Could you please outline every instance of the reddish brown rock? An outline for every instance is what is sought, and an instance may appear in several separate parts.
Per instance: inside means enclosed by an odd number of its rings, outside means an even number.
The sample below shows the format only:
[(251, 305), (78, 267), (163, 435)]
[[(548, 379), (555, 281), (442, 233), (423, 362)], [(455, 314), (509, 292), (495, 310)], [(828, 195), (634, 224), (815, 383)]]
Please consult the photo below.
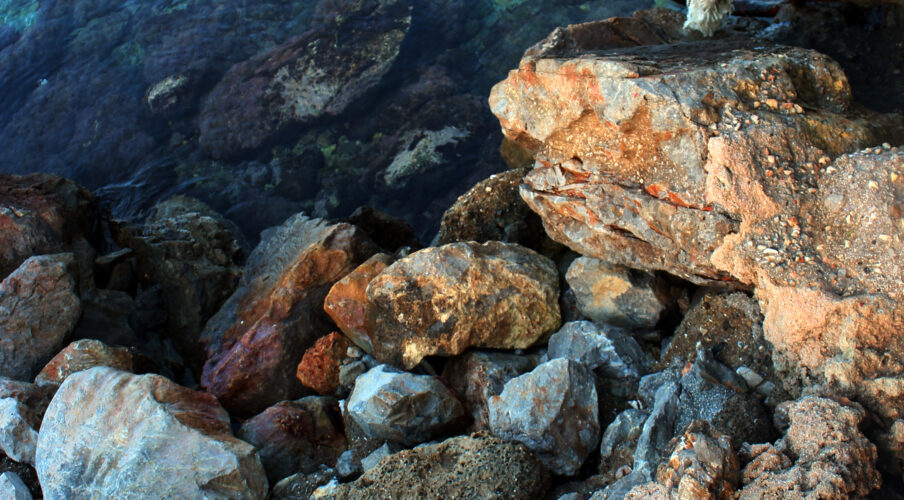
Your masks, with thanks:
[(332, 285), (377, 251), (376, 246), (355, 227), (347, 224), (330, 225), (321, 219), (310, 219), (300, 214), (291, 218), (282, 225), (265, 233), (262, 241), (249, 258), (239, 288), (208, 323), (202, 336), (208, 356), (201, 378), (202, 387), (216, 396), (229, 411), (242, 415), (252, 415), (279, 401), (299, 397), (305, 389), (294, 375), (305, 351), (319, 338), (332, 330), (329, 319), (323, 311), (323, 301)]
[(347, 350), (350, 344), (344, 336), (336, 331), (317, 340), (314, 345), (307, 350), (297, 368), (296, 376), (303, 385), (314, 390), (322, 395), (330, 395), (335, 393), (339, 385), (339, 375), (342, 362), (347, 356)]
[(295, 401), (282, 401), (243, 423), (237, 437), (258, 447), (264, 468), (271, 484), (297, 472), (308, 474), (315, 472), (323, 465), (334, 467), (338, 458), (347, 447), (338, 402), (334, 398), (312, 396)]
[(41, 371), (35, 378), (35, 384), (51, 392), (55, 392), (67, 377), (74, 373), (97, 366), (105, 366), (124, 371), (133, 371), (133, 356), (130, 349), (123, 347), (113, 347), (92, 339), (82, 339), (70, 344), (56, 355)]
[(371, 339), (371, 326), (367, 324), (365, 311), (366, 305), (366, 288), (371, 281), (387, 267), (394, 262), (394, 257), (384, 253), (380, 253), (373, 256), (335, 284), (330, 290), (324, 302), (324, 309), (344, 334), (359, 347), (369, 353), (373, 354), (373, 347)]
[(519, 245), (494, 242), (483, 244), (461, 242), (422, 250), (400, 260), (382, 272), (367, 286), (367, 319), (373, 323), (372, 339), (375, 355), (379, 361), (410, 368), (418, 364), (423, 357), (430, 355), (456, 355), (471, 347), (508, 348), (527, 348), (554, 331), (561, 324), (558, 303), (558, 274), (551, 260)]

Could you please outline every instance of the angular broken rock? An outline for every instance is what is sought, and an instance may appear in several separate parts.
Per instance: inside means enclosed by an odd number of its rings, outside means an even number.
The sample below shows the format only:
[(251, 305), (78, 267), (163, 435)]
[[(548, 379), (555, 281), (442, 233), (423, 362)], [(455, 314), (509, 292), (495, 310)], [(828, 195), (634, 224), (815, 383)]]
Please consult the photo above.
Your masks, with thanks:
[(31, 380), (42, 365), (60, 350), (66, 337), (73, 331), (81, 314), (81, 304), (77, 292), (77, 284), (73, 274), (74, 258), (71, 253), (31, 257), (0, 283), (0, 376), (21, 380)]
[(632, 336), (620, 328), (607, 325), (598, 325), (588, 321), (576, 321), (567, 323), (557, 332), (550, 337), (547, 354), (549, 359), (566, 358), (582, 363), (603, 376), (618, 379), (633, 377), (640, 377), (643, 373), (646, 356), (639, 344)]
[(324, 309), (344, 334), (356, 345), (369, 354), (373, 354), (373, 346), (371, 340), (371, 329), (366, 320), (366, 288), (370, 282), (395, 260), (392, 256), (384, 253), (379, 253), (374, 255), (336, 283), (330, 290), (324, 302)]
[(418, 364), (425, 355), (458, 355), (470, 347), (509, 348), (527, 348), (556, 329), (560, 323), (558, 300), (558, 274), (551, 260), (519, 245), (494, 242), (479, 244), (472, 242), (460, 242), (422, 250), (396, 262), (371, 281), (367, 288), (367, 316), (373, 327), (372, 338), (376, 357), (383, 362), (410, 368)]
[(598, 399), (593, 374), (590, 369), (577, 362), (562, 358), (557, 358), (542, 364), (530, 372), (509, 381), (500, 395), (490, 398), (489, 409), (490, 428), (494, 434), (504, 439), (521, 442), (534, 452), (549, 470), (559, 475), (573, 475), (598, 445), (600, 434)]
[(38, 439), (38, 433), (36, 429), (40, 426), (40, 419), (31, 409), (21, 402), (11, 397), (0, 398), (0, 450), (14, 461), (35, 466), (35, 451)]
[(124, 371), (133, 371), (133, 355), (129, 348), (121, 347), (111, 347), (97, 340), (89, 339), (82, 339), (70, 344), (56, 355), (41, 371), (35, 378), (35, 384), (44, 388), (52, 393), (60, 386), (67, 377), (76, 372), (98, 366), (105, 366)]
[(0, 499), (7, 500), (32, 500), (33, 496), (28, 488), (19, 476), (15, 472), (9, 471), (5, 471), (0, 476)]
[(331, 395), (339, 388), (340, 380), (340, 371), (343, 360), (347, 358), (347, 351), (350, 345), (349, 341), (341, 333), (334, 332), (317, 340), (305, 353), (296, 370), (296, 376), (301, 383), (322, 395)]
[(667, 305), (666, 291), (653, 274), (631, 270), (621, 266), (614, 266), (590, 257), (579, 257), (572, 262), (567, 271), (566, 280), (575, 294), (578, 307), (583, 315), (595, 322), (630, 328), (651, 328), (655, 327)]
[(96, 367), (71, 375), (60, 387), (45, 415), (38, 440), (36, 469), (45, 497), (52, 498), (101, 497), (106, 498), (263, 498), (268, 490), (267, 480), (256, 450), (250, 445), (232, 436), (228, 415), (211, 395), (185, 388), (157, 375), (135, 375), (106, 367)]
[(332, 285), (377, 251), (377, 247), (355, 227), (344, 223), (331, 225), (320, 219), (312, 219), (300, 214), (289, 219), (282, 226), (266, 231), (261, 242), (249, 258), (239, 287), (207, 324), (201, 337), (208, 355), (201, 378), (201, 386), (217, 397), (227, 410), (242, 415), (251, 416), (282, 400), (293, 399), (304, 393), (304, 388), (294, 375), (305, 352), (316, 340), (334, 329), (323, 310), (323, 301)]
[(633, 468), (634, 462), (633, 458), (636, 447), (645, 422), (649, 415), (647, 412), (632, 408), (628, 408), (617, 415), (613, 422), (609, 424), (602, 436), (600, 447), (600, 453), (601, 459), (600, 472), (608, 475), (614, 479), (617, 475), (619, 469), (625, 466)]
[(387, 365), (379, 365), (358, 378), (354, 389), (348, 399), (346, 413), (370, 438), (410, 445), (421, 443), (463, 424), (464, 408), (454, 394), (435, 377), (406, 373)]

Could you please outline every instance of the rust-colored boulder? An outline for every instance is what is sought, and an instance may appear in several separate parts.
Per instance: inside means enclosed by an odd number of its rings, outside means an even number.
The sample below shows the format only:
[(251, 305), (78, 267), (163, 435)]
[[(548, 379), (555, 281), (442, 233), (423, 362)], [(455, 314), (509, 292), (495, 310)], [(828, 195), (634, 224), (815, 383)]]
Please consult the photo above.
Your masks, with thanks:
[(373, 346), (371, 340), (371, 329), (366, 320), (366, 288), (371, 281), (395, 260), (391, 255), (380, 253), (373, 256), (335, 284), (330, 290), (324, 302), (324, 309), (344, 334), (357, 346), (369, 353), (373, 354)]
[(128, 372), (134, 371), (132, 351), (128, 348), (109, 346), (100, 341), (91, 339), (82, 339), (70, 344), (56, 355), (41, 371), (35, 378), (35, 384), (50, 392), (55, 392), (67, 377), (74, 373), (97, 366), (105, 366)]
[(339, 332), (334, 332), (317, 340), (314, 345), (307, 350), (298, 366), (296, 373), (297, 378), (304, 386), (312, 389), (322, 395), (330, 395), (336, 392), (339, 385), (339, 378), (342, 362), (347, 356), (347, 350), (351, 343)]
[(561, 322), (558, 301), (558, 274), (551, 260), (517, 244), (460, 242), (422, 250), (398, 261), (378, 275), (367, 287), (367, 318), (373, 325), (372, 339), (375, 355), (380, 361), (412, 369), (427, 355), (456, 355), (471, 347), (508, 348), (526, 348), (556, 330)]
[(323, 301), (331, 286), (378, 250), (356, 227), (343, 223), (331, 225), (325, 221), (298, 214), (280, 226), (269, 230), (249, 258), (239, 287), (207, 325), (201, 337), (208, 355), (201, 378), (201, 386), (216, 396), (229, 411), (242, 415), (253, 415), (279, 401), (299, 397), (305, 389), (295, 377), (297, 367), (305, 352), (319, 338), (332, 330), (329, 319), (323, 311)]

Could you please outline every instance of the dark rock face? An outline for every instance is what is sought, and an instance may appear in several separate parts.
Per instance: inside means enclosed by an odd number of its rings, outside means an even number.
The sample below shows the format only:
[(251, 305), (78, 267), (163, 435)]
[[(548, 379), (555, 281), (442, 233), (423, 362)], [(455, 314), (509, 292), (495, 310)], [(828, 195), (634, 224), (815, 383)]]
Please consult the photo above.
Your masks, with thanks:
[(493, 242), (482, 244), (463, 242), (422, 250), (398, 261), (379, 274), (367, 287), (367, 320), (373, 324), (372, 338), (376, 359), (408, 368), (416, 366), (425, 355), (459, 355), (469, 347), (514, 348), (529, 347), (559, 326), (558, 283), (555, 267), (549, 259), (518, 245)]

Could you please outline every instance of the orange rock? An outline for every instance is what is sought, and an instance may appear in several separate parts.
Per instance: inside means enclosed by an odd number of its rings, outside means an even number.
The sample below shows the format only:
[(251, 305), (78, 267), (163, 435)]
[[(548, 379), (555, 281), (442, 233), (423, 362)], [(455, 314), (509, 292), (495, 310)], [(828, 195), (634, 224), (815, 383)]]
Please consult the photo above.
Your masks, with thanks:
[(328, 335), (318, 339), (314, 345), (306, 351), (296, 371), (296, 375), (301, 383), (323, 395), (330, 395), (334, 393), (339, 383), (339, 373), (342, 360), (346, 357), (346, 353), (350, 343), (343, 335), (337, 332), (333, 332)]
[(359, 347), (368, 353), (373, 354), (373, 348), (370, 337), (371, 331), (365, 318), (366, 288), (372, 280), (394, 261), (393, 257), (384, 253), (380, 253), (373, 256), (334, 285), (330, 290), (324, 302), (324, 309), (344, 334)]

